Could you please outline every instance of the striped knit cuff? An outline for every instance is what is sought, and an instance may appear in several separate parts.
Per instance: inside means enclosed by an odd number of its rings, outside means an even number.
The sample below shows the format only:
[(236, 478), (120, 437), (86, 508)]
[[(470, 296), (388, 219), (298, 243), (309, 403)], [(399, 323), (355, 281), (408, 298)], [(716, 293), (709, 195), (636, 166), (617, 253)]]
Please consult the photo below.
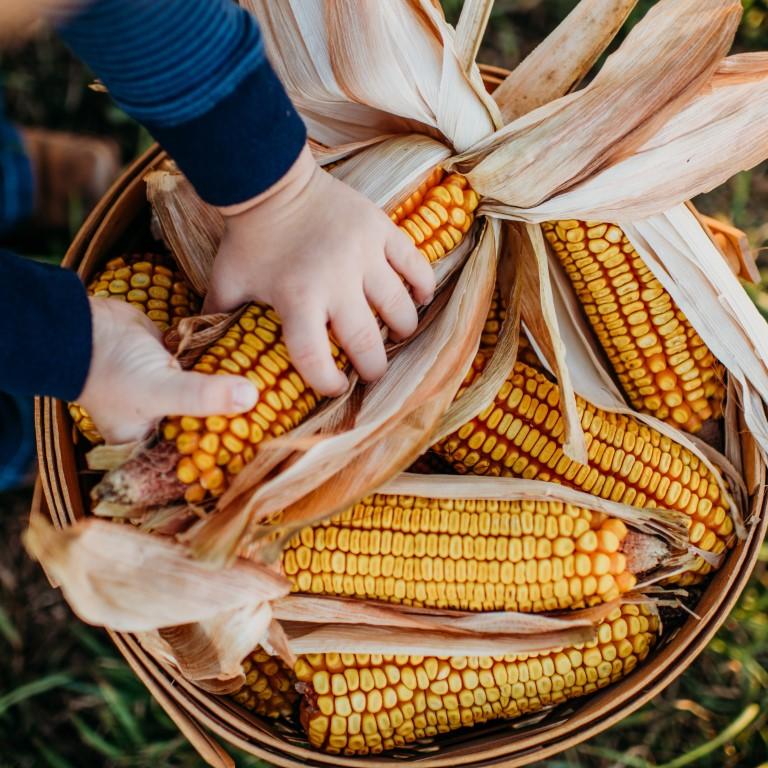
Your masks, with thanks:
[(282, 178), (296, 160), (306, 141), (306, 129), (268, 61), (265, 60), (254, 72), (243, 80), (235, 91), (202, 116), (173, 127), (147, 124), (148, 129), (175, 160), (203, 199), (212, 205), (225, 206), (241, 203), (260, 194)]

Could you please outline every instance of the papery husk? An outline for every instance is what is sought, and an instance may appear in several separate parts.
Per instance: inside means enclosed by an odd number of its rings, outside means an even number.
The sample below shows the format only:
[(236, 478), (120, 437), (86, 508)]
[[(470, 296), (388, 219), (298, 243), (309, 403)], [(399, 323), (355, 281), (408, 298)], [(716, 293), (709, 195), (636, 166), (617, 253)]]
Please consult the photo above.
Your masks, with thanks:
[(167, 349), (172, 352), (181, 366), (186, 369), (191, 368), (203, 352), (225, 335), (228, 330), (242, 315), (248, 305), (244, 305), (233, 312), (202, 315), (182, 319), (177, 326), (168, 330), (164, 336), (164, 343)]
[(23, 538), (26, 549), (59, 583), (68, 602), (81, 619), (89, 623), (127, 632), (142, 632), (178, 625), (215, 620), (220, 614), (242, 608), (254, 608), (289, 593), (289, 583), (271, 569), (252, 562), (240, 561), (230, 568), (214, 571), (189, 557), (183, 548), (171, 540), (141, 532), (130, 526), (89, 518), (58, 531), (54, 529), (39, 515), (33, 515)]
[(331, 652), (454, 656), (473, 655), (499, 655), (535, 653), (587, 642), (594, 639), (597, 625), (623, 602), (618, 600), (590, 608), (550, 614), (528, 614), (516, 612), (485, 612), (477, 613), (391, 605), (369, 601), (296, 594), (275, 602), (273, 609), (292, 654)]
[(165, 244), (174, 256), (180, 269), (196, 293), (203, 298), (207, 293), (213, 264), (224, 229), (224, 217), (218, 210), (201, 199), (188, 179), (175, 168), (160, 168), (145, 175), (147, 198), (151, 205), (158, 229)]
[[(511, 123), (455, 161), (456, 169), (465, 170), (472, 186), (481, 195), (515, 209), (532, 209), (571, 188), (640, 148), (709, 83), (730, 46), (740, 18), (741, 6), (737, 0), (661, 0), (632, 31), (590, 84), (582, 90), (548, 104)], [(626, 196), (623, 186), (613, 192)]]
[(700, 222), (726, 260), (732, 272), (743, 280), (756, 284), (762, 280), (756, 263), (756, 253), (753, 252), (747, 235), (742, 231), (724, 221), (700, 214), (692, 203), (687, 206)]
[(650, 269), (688, 318), (706, 344), (724, 365), (739, 388), (744, 417), (751, 433), (760, 446), (764, 456), (768, 455), (768, 421), (765, 408), (768, 401), (768, 330), (765, 321), (695, 217), (687, 207), (679, 206), (667, 212), (636, 223), (623, 225), (626, 233)]
[[(519, 243), (507, 236), (503, 242), (501, 259), (513, 264), (509, 285), (501, 285), (502, 281), (497, 277), (505, 308), (505, 314), (493, 352), (482, 371), (462, 394), (452, 402), (441, 418), (430, 440), (432, 444), (449, 435), (474, 418), (493, 402), (508, 376), (518, 354), (523, 283), (521, 279), (520, 254), (515, 250)], [(500, 261), (498, 272), (502, 272), (502, 265)]]
[[(459, 276), (444, 309), (421, 334), (400, 350), (391, 361), (387, 375), (366, 387), (352, 428), (340, 434), (331, 436), (311, 448), (277, 476), (254, 488), (247, 502), (221, 505), (216, 513), (194, 529), (191, 544), (196, 554), (216, 562), (229, 559), (251, 523), (255, 524), (282, 510), (279, 527), (288, 538), (297, 528), (328, 517), (354, 502), (409, 465), (429, 444), (429, 437), (437, 421), (453, 399), (475, 354), (491, 298), (498, 250), (499, 227), (489, 222), (483, 231), (480, 241)], [(280, 551), (276, 548), (270, 556), (276, 558)]]
[(245, 682), (242, 660), (267, 637), (272, 620), (272, 608), (267, 602), (257, 605), (246, 606), (221, 613), (211, 619), (192, 624), (164, 628), (152, 633), (139, 633), (138, 638), (144, 647), (164, 662), (173, 666), (186, 678), (205, 690), (218, 695), (230, 694), (240, 689)]
[(434, 169), (448, 159), (452, 153), (448, 146), (429, 137), (417, 134), (407, 134), (384, 140), (373, 147), (365, 148), (332, 169), (331, 174), (365, 196), (384, 211), (389, 212), (401, 201), (410, 195), (430, 174)]
[(259, 20), (269, 57), (294, 104), (304, 119), (312, 139), (328, 147), (375, 139), (385, 134), (417, 132), (444, 139), (458, 149), (465, 149), (494, 129), (493, 103), (482, 95), (463, 70), (455, 50), (443, 45), (453, 37), (442, 16), (428, 0), (391, 0), (385, 4), (374, 0), (340, 0), (330, 4), (317, 0), (291, 0), (278, 4), (260, 0), (244, 0), (243, 5), (253, 11)]
[(128, 461), (148, 446), (149, 442), (147, 439), (119, 444), (102, 444), (94, 447), (85, 455), (88, 469), (94, 471), (108, 471)]
[(660, 538), (668, 544), (671, 549), (681, 553), (687, 552), (690, 548), (687, 530), (687, 518), (683, 513), (661, 508), (643, 508), (599, 498), (590, 494), (556, 483), (519, 478), (477, 477), (458, 475), (421, 475), (409, 473), (402, 473), (380, 487), (377, 492), (386, 495), (416, 496), (435, 499), (475, 499), (517, 501), (551, 501), (578, 506), (605, 514), (622, 520), (639, 533)]
[(637, 0), (582, 0), (561, 23), (499, 86), (493, 94), (506, 124), (566, 94), (586, 75), (620, 30), (632, 9), (637, 5)]
[(470, 72), (476, 65), (476, 58), (493, 8), (494, 0), (464, 0), (459, 18), (455, 30), (455, 48), (459, 62), (464, 72)]
[[(488, 205), (486, 210), (530, 221), (542, 221), (573, 218), (614, 221), (642, 219), (674, 207), (723, 183), (739, 171), (753, 167), (768, 155), (768, 77), (763, 54), (744, 54), (722, 61), (708, 85), (686, 107), (668, 119), (658, 130), (631, 153), (572, 188), (530, 208)], [(753, 76), (748, 78), (742, 72), (749, 67), (753, 67)]]

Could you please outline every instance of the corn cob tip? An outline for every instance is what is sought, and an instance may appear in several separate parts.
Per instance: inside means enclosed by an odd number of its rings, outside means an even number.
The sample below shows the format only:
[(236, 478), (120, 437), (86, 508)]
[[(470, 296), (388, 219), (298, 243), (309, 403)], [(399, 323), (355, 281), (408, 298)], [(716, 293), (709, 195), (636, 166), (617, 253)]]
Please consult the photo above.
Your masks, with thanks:
[(176, 466), (180, 457), (174, 444), (161, 440), (154, 446), (107, 473), (91, 492), (91, 496), (94, 502), (108, 502), (132, 506), (150, 507), (163, 505), (176, 501), (184, 495), (185, 486), (177, 479)]
[(623, 544), (622, 551), (626, 558), (627, 570), (638, 576), (649, 573), (659, 568), (671, 556), (671, 550), (667, 543), (656, 537), (630, 531)]

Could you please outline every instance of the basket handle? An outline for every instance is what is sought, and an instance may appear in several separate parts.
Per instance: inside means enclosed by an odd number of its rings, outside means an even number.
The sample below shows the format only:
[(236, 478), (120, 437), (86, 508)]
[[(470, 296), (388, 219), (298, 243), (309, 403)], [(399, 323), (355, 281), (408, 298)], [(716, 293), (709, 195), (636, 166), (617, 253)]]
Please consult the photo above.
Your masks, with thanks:
[(168, 716), (179, 729), (204, 761), (212, 768), (236, 768), (235, 762), (219, 743), (179, 708), (167, 694), (147, 672), (125, 645), (120, 635), (108, 629), (109, 635), (133, 671), (146, 687)]

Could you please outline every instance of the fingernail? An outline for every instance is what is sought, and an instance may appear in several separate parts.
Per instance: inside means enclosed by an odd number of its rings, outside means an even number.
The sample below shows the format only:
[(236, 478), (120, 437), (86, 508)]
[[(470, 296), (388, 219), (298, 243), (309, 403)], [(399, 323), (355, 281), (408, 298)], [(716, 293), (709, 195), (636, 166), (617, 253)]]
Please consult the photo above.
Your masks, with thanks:
[(258, 400), (259, 393), (255, 386), (248, 381), (244, 381), (237, 384), (234, 389), (233, 394), (233, 405), (239, 410), (247, 410), (253, 407)]

